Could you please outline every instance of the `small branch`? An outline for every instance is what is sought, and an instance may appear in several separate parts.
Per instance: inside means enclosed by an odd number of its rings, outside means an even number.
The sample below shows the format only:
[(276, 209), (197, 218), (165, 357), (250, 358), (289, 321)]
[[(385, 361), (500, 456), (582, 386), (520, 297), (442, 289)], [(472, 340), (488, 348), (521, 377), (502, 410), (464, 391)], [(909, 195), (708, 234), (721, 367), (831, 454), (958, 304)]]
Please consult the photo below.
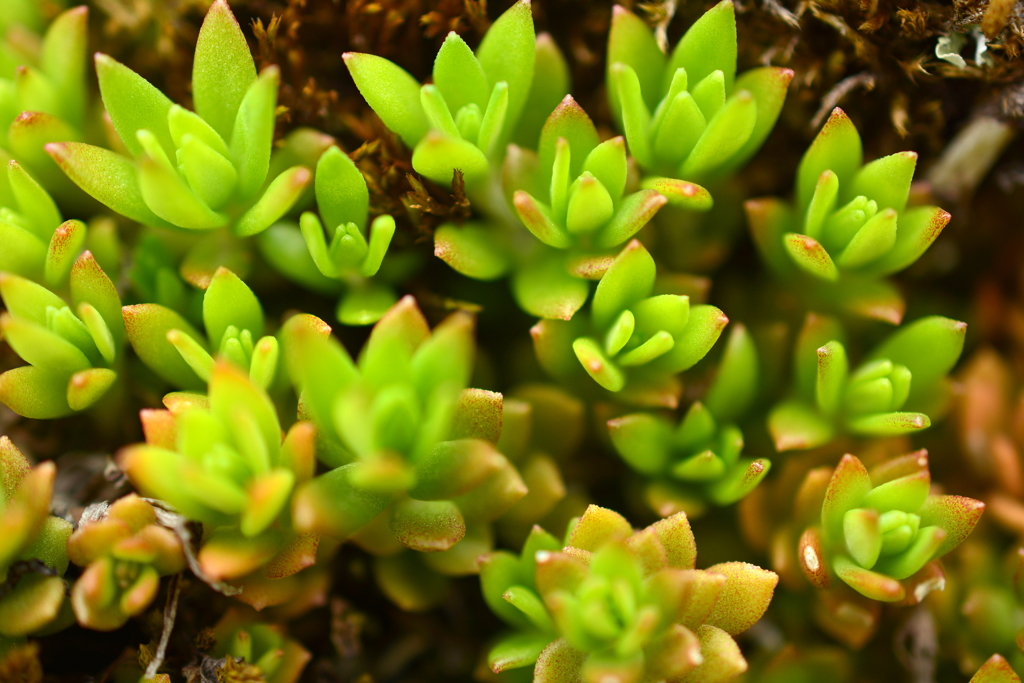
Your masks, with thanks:
[(667, 34), (668, 27), (674, 17), (677, 7), (677, 0), (665, 0), (661, 5), (659, 9), (663, 12), (663, 16), (656, 25), (654, 31), (656, 40), (663, 53), (670, 54), (670, 47)]
[(874, 88), (876, 81), (872, 74), (864, 72), (846, 78), (835, 85), (825, 96), (820, 107), (811, 122), (811, 128), (817, 130), (822, 124), (831, 111), (835, 108), (844, 97), (856, 88), (861, 87), (868, 91)]
[(163, 621), (163, 630), (156, 651), (145, 672), (144, 679), (152, 680), (163, 663), (170, 637), (175, 621), (181, 587), (181, 573), (172, 576), (169, 586)]

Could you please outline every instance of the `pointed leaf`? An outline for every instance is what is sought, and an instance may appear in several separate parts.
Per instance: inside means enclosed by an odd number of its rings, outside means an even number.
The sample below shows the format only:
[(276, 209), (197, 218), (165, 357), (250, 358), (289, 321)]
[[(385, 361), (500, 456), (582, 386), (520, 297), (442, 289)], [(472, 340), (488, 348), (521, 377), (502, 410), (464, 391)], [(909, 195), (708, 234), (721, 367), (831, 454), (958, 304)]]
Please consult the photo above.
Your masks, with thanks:
[(477, 49), (476, 56), (491, 85), (503, 82), (508, 83), (508, 109), (500, 140), (507, 141), (523, 112), (534, 76), (535, 33), (532, 14), (532, 7), (529, 0), (518, 0), (491, 25)]
[(276, 66), (270, 66), (263, 70), (249, 86), (239, 106), (230, 137), (231, 158), (238, 172), (238, 194), (244, 202), (255, 197), (267, 177), (273, 139), (280, 72)]
[(244, 36), (238, 23), (225, 0), (217, 0), (211, 6), (202, 25), (196, 46), (192, 77), (192, 88), (196, 112), (226, 140), (231, 139), (236, 115), (249, 87), (256, 78), (256, 68)]
[(87, 193), (108, 207), (132, 220), (154, 227), (168, 227), (168, 223), (157, 216), (147, 204), (138, 184), (135, 165), (128, 159), (121, 155), (99, 147), (73, 142), (48, 143), (45, 149), (72, 181)]
[(849, 117), (838, 106), (832, 112), (829, 118), (801, 160), (797, 176), (797, 201), (800, 214), (804, 214), (810, 201), (819, 178), (824, 171), (831, 170), (839, 177), (840, 193), (852, 184), (854, 176), (861, 166), (862, 160), (862, 145), (859, 134)]
[(176, 312), (156, 304), (139, 304), (123, 307), (123, 314), (127, 335), (136, 353), (144, 363), (166, 381), (179, 388), (186, 389), (201, 389), (206, 385), (187, 364), (175, 348), (167, 339), (167, 332), (173, 329), (179, 330), (191, 337), (202, 345), (206, 344), (201, 337), (187, 321)]
[(144, 129), (152, 132), (168, 155), (173, 154), (175, 146), (168, 127), (167, 120), (172, 103), (162, 92), (129, 68), (105, 54), (96, 53), (95, 62), (100, 90), (104, 105), (121, 140), (132, 155), (138, 157), (144, 152), (136, 136), (137, 131)]

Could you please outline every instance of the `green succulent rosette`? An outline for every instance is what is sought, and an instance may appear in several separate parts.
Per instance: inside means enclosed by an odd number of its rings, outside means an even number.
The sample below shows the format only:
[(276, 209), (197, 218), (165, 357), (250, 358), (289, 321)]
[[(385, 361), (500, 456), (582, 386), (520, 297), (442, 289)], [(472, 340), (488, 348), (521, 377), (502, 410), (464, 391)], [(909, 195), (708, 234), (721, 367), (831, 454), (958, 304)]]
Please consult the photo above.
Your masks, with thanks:
[[(604, 254), (624, 243), (645, 225), (667, 199), (653, 188), (625, 194), (628, 170), (624, 138), (620, 136), (601, 142), (589, 115), (568, 95), (550, 115), (541, 132), (538, 151), (519, 150), (506, 159), (506, 187), (513, 192), (513, 203), (520, 220), (543, 243), (554, 248), (567, 250), (578, 259), (590, 253)], [(585, 263), (575, 263), (577, 275), (596, 279), (601, 273)], [(711, 201), (705, 190), (690, 184), (691, 198), (694, 204)]]
[[(75, 142), (50, 143), (45, 149), (79, 187), (113, 211), (148, 226), (179, 228), (200, 233), (225, 228), (238, 237), (255, 235), (269, 227), (295, 205), (313, 179), (308, 167), (298, 164), (269, 177), (280, 71), (272, 65), (258, 75), (244, 35), (225, 0), (213, 2), (201, 29), (195, 55), (192, 82), (196, 113), (180, 107), (132, 70), (103, 53), (96, 56), (96, 67), (103, 103), (126, 154)], [(211, 249), (209, 240), (199, 242), (196, 249)]]
[(285, 335), (290, 371), (301, 396), (301, 411), (316, 423), (320, 442), (319, 457), (329, 470), (298, 490), (293, 513), (298, 529), (355, 541), (382, 559), (377, 564), (378, 580), (395, 600), (411, 609), (423, 609), (427, 595), (438, 591), (413, 579), (433, 580), (437, 573), (452, 575), (476, 573), (476, 558), (491, 548), (491, 523), (527, 494), (520, 474), (495, 447), (502, 430), (502, 395), (467, 387), (473, 363), (473, 319), (466, 313), (453, 314), (432, 331), (412, 297), (404, 297), (375, 326), (356, 363), (334, 338), (324, 337), (307, 328), (287, 327)]
[(520, 0), (496, 20), (488, 30), (475, 53), (456, 32), (450, 32), (435, 59), (431, 84), (421, 85), (405, 70), (386, 59), (368, 54), (349, 52), (343, 55), (347, 67), (363, 97), (388, 128), (413, 150), (412, 165), (418, 173), (444, 186), (450, 186), (458, 169), (473, 195), (485, 195), (492, 164), (500, 160), (524, 110), (531, 92), (536, 58), (535, 34), (530, 0)]
[(823, 494), (820, 523), (805, 530), (800, 540), (797, 555), (805, 575), (816, 586), (827, 589), (838, 579), (869, 599), (887, 602), (918, 601), (931, 590), (944, 585), (944, 581), (917, 581), (918, 576), (933, 577), (928, 564), (956, 548), (974, 529), (985, 508), (984, 503), (967, 497), (930, 493), (931, 481), (927, 452), (919, 451), (880, 464), (869, 471), (856, 456), (845, 454), (834, 471)]
[(262, 622), (246, 611), (233, 607), (219, 620), (212, 630), (216, 642), (210, 654), (216, 658), (229, 658), (236, 662), (250, 665), (258, 669), (257, 673), (265, 683), (296, 683), (312, 655), (295, 639), (289, 637), (283, 625)]
[(609, 103), (616, 125), (624, 132), (630, 151), (647, 178), (643, 184), (661, 190), (673, 205), (699, 210), (710, 208), (710, 199), (696, 207), (688, 193), (676, 190), (686, 187), (664, 182), (668, 179), (680, 178), (704, 184), (718, 181), (735, 172), (756, 153), (770, 133), (780, 112), (793, 71), (773, 66), (755, 69), (737, 75), (737, 44), (735, 10), (731, 0), (724, 0), (709, 10), (689, 28), (668, 56), (664, 53), (648, 25), (622, 5), (614, 8), (608, 45), (607, 74)]
[(691, 367), (704, 357), (718, 339), (728, 320), (719, 308), (708, 305), (690, 306), (689, 296), (670, 292), (656, 294), (656, 265), (649, 252), (638, 240), (632, 240), (615, 258), (598, 284), (587, 316), (577, 316), (570, 320), (542, 320), (531, 330), (536, 354), (541, 366), (555, 377), (570, 379), (580, 375), (581, 368), (601, 387), (625, 400), (648, 405), (675, 407), (682, 389), (675, 375)]
[[(316, 167), (315, 191), (318, 213), (309, 210), (302, 214), (298, 226), (282, 222), (261, 234), (259, 240), (262, 253), (289, 279), (316, 290), (326, 289), (323, 280), (344, 290), (336, 311), (336, 318), (345, 325), (366, 325), (375, 323), (398, 299), (391, 287), (376, 278), (395, 231), (395, 220), (389, 215), (382, 215), (369, 222), (369, 192), (363, 175), (349, 157), (335, 145), (321, 155)], [(295, 248), (300, 242), (307, 253), (301, 258), (295, 258)]]
[(965, 323), (938, 316), (925, 317), (898, 329), (872, 351), (860, 366), (851, 370), (844, 344), (842, 329), (833, 318), (809, 314), (796, 342), (794, 358), (794, 396), (778, 404), (769, 414), (768, 427), (778, 451), (815, 448), (829, 442), (837, 435), (847, 433), (865, 437), (891, 436), (911, 433), (931, 426), (930, 414), (941, 415), (947, 407), (950, 393), (948, 374), (961, 354), (967, 327)]
[(68, 625), (65, 595), (67, 588), (62, 577), (68, 566), (67, 541), (72, 532), (72, 524), (49, 513), (56, 468), (52, 462), (45, 462), (33, 467), (6, 436), (0, 436), (0, 562), (0, 658), (12, 644), (20, 642), (27, 636), (44, 634)]
[(299, 534), (293, 528), (290, 505), (295, 488), (312, 477), (315, 467), (314, 429), (308, 422), (296, 422), (283, 437), (277, 411), (266, 392), (244, 372), (226, 360), (215, 364), (209, 382), (208, 397), (195, 394), (172, 394), (165, 398), (169, 410), (143, 409), (141, 416), (146, 443), (127, 446), (118, 453), (117, 462), (141, 494), (164, 501), (189, 520), (203, 523), (204, 533), (197, 559), (204, 576), (211, 581), (244, 581), (250, 577), (272, 580), (286, 578), (315, 562), (318, 539), (315, 534)]
[(0, 272), (0, 295), (7, 310), (0, 317), (0, 328), (6, 341), (28, 365), (9, 370), (0, 375), (0, 400), (18, 414), (35, 419), (48, 419), (62, 417), (91, 407), (111, 391), (122, 370), (125, 329), (120, 313), (121, 300), (113, 284), (88, 250), (74, 261), (58, 251), (57, 255), (46, 260), (52, 272), (69, 268), (70, 297), (66, 300), (41, 285), (14, 274)]
[(709, 504), (723, 506), (734, 504), (756, 488), (770, 470), (771, 462), (768, 458), (743, 457), (744, 435), (734, 421), (745, 413), (758, 389), (759, 365), (757, 351), (744, 325), (734, 324), (717, 373), (703, 400), (692, 403), (677, 425), (653, 412), (631, 413), (608, 421), (607, 425), (613, 446), (622, 458), (644, 478), (643, 497), (649, 507), (663, 518), (682, 511), (692, 518), (704, 514)]
[(85, 569), (71, 590), (71, 603), (79, 624), (95, 630), (110, 631), (121, 627), (132, 617), (137, 616), (149, 607), (158, 592), (161, 577), (179, 573), (185, 569), (186, 560), (181, 541), (171, 530), (158, 524), (156, 513), (152, 505), (132, 493), (113, 502), (102, 519), (81, 523), (68, 540), (67, 551), (71, 562)]
[[(513, 271), (513, 292), (522, 310), (540, 317), (567, 318), (584, 303), (590, 287), (583, 280), (599, 280), (613, 260), (616, 249), (637, 233), (666, 202), (665, 197), (653, 188), (626, 193), (628, 167), (625, 146), (622, 136), (601, 142), (593, 122), (571, 96), (566, 96), (543, 124), (536, 151), (511, 145), (503, 167), (503, 183), (517, 218), (541, 244), (523, 244), (523, 240), (495, 225), (443, 225), (434, 233), (435, 254), (459, 272), (475, 279), (492, 280)], [(694, 205), (710, 201), (710, 196), (700, 186), (681, 182)]]
[[(201, 390), (209, 383), (217, 361), (222, 360), (247, 373), (250, 379), (263, 390), (278, 390), (287, 385), (278, 338), (264, 334), (265, 319), (260, 301), (246, 284), (227, 268), (219, 267), (202, 297), (202, 318), (206, 334), (200, 333), (186, 318), (170, 308), (156, 304), (138, 304), (122, 307), (128, 339), (141, 361), (162, 379), (179, 389)], [(313, 316), (303, 316), (302, 320), (309, 320)]]
[(768, 609), (778, 577), (773, 573), (745, 563), (724, 563), (702, 570), (695, 570), (696, 546), (687, 518), (682, 512), (636, 532), (625, 518), (608, 509), (592, 506), (569, 529), (564, 545), (536, 526), (519, 556), (503, 551), (485, 557), (481, 574), (482, 593), (493, 612), (514, 629), (491, 648), (487, 662), (494, 672), (522, 670), (531, 667), (533, 681), (583, 681), (590, 683), (611, 680), (632, 683), (651, 680), (718, 682), (730, 680), (748, 668), (732, 636), (748, 629)]
[(901, 295), (884, 277), (907, 268), (920, 258), (950, 220), (950, 214), (936, 206), (908, 206), (908, 201), (918, 154), (903, 151), (863, 164), (862, 142), (853, 122), (837, 107), (801, 160), (797, 175), (796, 200), (793, 206), (775, 198), (750, 200), (745, 205), (754, 241), (764, 261), (774, 273), (818, 305), (899, 324), (906, 306)]

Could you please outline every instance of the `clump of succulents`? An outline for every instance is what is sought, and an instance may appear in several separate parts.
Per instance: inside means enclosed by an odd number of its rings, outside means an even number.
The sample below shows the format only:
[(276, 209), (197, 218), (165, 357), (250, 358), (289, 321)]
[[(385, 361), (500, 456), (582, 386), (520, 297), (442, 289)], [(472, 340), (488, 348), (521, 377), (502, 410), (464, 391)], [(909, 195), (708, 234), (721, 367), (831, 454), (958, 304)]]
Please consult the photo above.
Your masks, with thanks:
[(69, 625), (64, 617), (66, 585), (62, 577), (69, 563), (66, 545), (73, 528), (66, 520), (48, 514), (57, 467), (50, 461), (31, 467), (25, 457), (6, 436), (0, 436), (0, 569), (0, 657), (12, 645), (29, 636), (40, 634)]
[(732, 0), (724, 0), (702, 15), (688, 30), (669, 55), (664, 54), (648, 24), (621, 5), (614, 8), (608, 45), (607, 76), (609, 102), (616, 125), (624, 132), (631, 153), (648, 178), (644, 184), (664, 192), (672, 204), (687, 208), (709, 209), (710, 203), (695, 207), (684, 185), (667, 184), (666, 179), (680, 178), (701, 183), (720, 180), (746, 163), (761, 147), (777, 120), (793, 73), (790, 69), (767, 67), (750, 70), (737, 77), (737, 46), (735, 10)]
[[(802, 112), (829, 86), (828, 107), (873, 82), (891, 104), (891, 123), (924, 144), (936, 134), (872, 53), (898, 34), (893, 63), (916, 33), (935, 34), (933, 9), (812, 7), (815, 20), (859, 45), (854, 54), (776, 33), (802, 20), (778, 2), (741, 7), (722, 0), (676, 33), (677, 2), (608, 7), (516, 1), (490, 24), (484, 2), (294, 3), (268, 23), (266, 3), (237, 1), (245, 32), (225, 0), (115, 1), (3, 0), (0, 18), (0, 300), (0, 442), (0, 680), (33, 683), (83, 630), (111, 631), (86, 658), (90, 677), (119, 682), (290, 683), (323, 676), (356, 680), (464, 678), (470, 644), (482, 645), (477, 679), (552, 683), (796, 683), (857, 681), (891, 647), (915, 679), (950, 680), (949, 666), (975, 683), (1015, 682), (1024, 663), (1024, 498), (1021, 308), (1001, 296), (1018, 244), (993, 239), (1003, 253), (971, 311), (943, 295), (917, 298), (907, 325), (905, 295), (979, 250), (961, 234), (922, 260), (950, 218), (928, 195), (953, 200), (939, 173), (912, 187), (918, 155), (904, 151), (864, 163), (865, 140), (838, 107), (799, 161), (792, 199), (749, 199), (751, 188), (776, 187), (787, 158), (750, 162), (779, 121), (794, 71), (770, 65), (738, 73), (741, 62), (795, 64), (800, 101), (788, 109), (773, 149), (791, 150)], [(1008, 4), (993, 0), (980, 18), (976, 62), (995, 92), (1011, 80), (1019, 16), (992, 23)], [(994, 150), (970, 136), (938, 162), (971, 175)], [(1013, 105), (1006, 91), (971, 117), (1012, 137), (1013, 127), (988, 112)], [(768, 281), (734, 242), (744, 211)], [(88, 40), (97, 34), (105, 41), (94, 62), (102, 108), (89, 88)], [(967, 340), (977, 348), (971, 368), (950, 378)], [(711, 537), (698, 570), (692, 519)], [(420, 32), (439, 46), (432, 64), (420, 65)], [(473, 613), (484, 603), (505, 626), (499, 635)], [(11, 439), (57, 461), (31, 465)], [(144, 443), (137, 441), (123, 414), (139, 408)], [(987, 508), (996, 522), (960, 548)], [(479, 576), (483, 602), (460, 596)], [(320, 34), (346, 43), (321, 55)], [(175, 49), (197, 34), (193, 60)], [(1012, 193), (981, 195), (1000, 210)], [(871, 69), (833, 83), (866, 58)], [(734, 317), (722, 354), (710, 351)], [(897, 287), (887, 278), (921, 261)], [(959, 400), (961, 420), (938, 423)], [(990, 46), (1000, 67), (981, 67)], [(343, 65), (357, 88), (336, 82)], [(483, 283), (508, 277), (511, 292)]]
[[(978, 522), (985, 507), (980, 501), (960, 496), (930, 493), (931, 481), (927, 453), (922, 451), (887, 461), (869, 471), (855, 455), (844, 455), (823, 492), (820, 525), (809, 527), (801, 537), (798, 555), (805, 574), (814, 585), (825, 588), (838, 579), (866, 597), (885, 602), (896, 602), (912, 597), (918, 601), (936, 586), (930, 582), (915, 582), (914, 576), (928, 571), (927, 565), (957, 547), (970, 533)], [(908, 590), (908, 586), (918, 591), (917, 596)]]
[(935, 206), (907, 206), (918, 154), (911, 152), (901, 152), (863, 164), (861, 139), (854, 125), (842, 110), (837, 107), (802, 159), (796, 177), (796, 202), (792, 207), (776, 199), (750, 200), (746, 205), (753, 239), (767, 265), (781, 277), (800, 283), (798, 274), (815, 282), (807, 291), (825, 305), (898, 324), (906, 307), (899, 292), (881, 278), (909, 267), (927, 250), (950, 220), (950, 214)]
[(682, 512), (636, 532), (625, 518), (610, 510), (592, 505), (569, 529), (564, 543), (536, 527), (518, 557), (505, 551), (486, 557), (481, 574), (484, 596), (493, 612), (515, 630), (491, 648), (487, 662), (495, 672), (533, 666), (535, 680), (569, 680), (638, 682), (648, 680), (726, 682), (748, 668), (732, 636), (747, 630), (764, 613), (775, 589), (777, 575), (746, 563), (727, 563), (696, 571), (696, 545), (686, 517)]
[(48, 144), (46, 150), (76, 184), (110, 209), (130, 219), (152, 227), (174, 227), (199, 232), (228, 227), (235, 236), (250, 236), (266, 230), (296, 203), (312, 180), (312, 172), (299, 164), (269, 178), (280, 74), (278, 67), (269, 67), (259, 74), (240, 28), (225, 0), (217, 0), (207, 14), (196, 49), (192, 81), (195, 113), (178, 105), (129, 68), (105, 54), (96, 54), (96, 68), (104, 107), (128, 155), (69, 140)]
[(847, 432), (863, 436), (886, 436), (910, 433), (931, 426), (931, 419), (925, 411), (942, 411), (948, 394), (946, 376), (961, 355), (967, 324), (938, 316), (923, 318), (899, 329), (873, 351), (861, 365), (851, 371), (841, 328), (835, 319), (809, 314), (795, 344), (794, 367), (795, 396), (777, 405), (770, 414), (768, 425), (777, 450), (808, 449), (828, 443), (837, 433)]
[(732, 329), (718, 372), (703, 401), (693, 402), (677, 425), (652, 412), (631, 413), (608, 421), (609, 434), (616, 450), (632, 468), (645, 477), (644, 497), (649, 507), (665, 518), (682, 510), (692, 517), (702, 514), (709, 503), (720, 506), (735, 503), (756, 487), (770, 471), (771, 461), (766, 458), (741, 457), (744, 447), (744, 434), (735, 424), (723, 421), (742, 417), (757, 392), (758, 358), (752, 339), (744, 326), (737, 324)]
[(68, 540), (67, 547), (70, 560), (86, 570), (75, 582), (71, 595), (71, 602), (79, 623), (95, 630), (109, 631), (122, 627), (129, 618), (142, 613), (156, 597), (161, 577), (179, 573), (186, 567), (186, 560), (181, 541), (171, 530), (158, 524), (156, 513), (152, 505), (132, 493), (113, 502), (102, 519), (80, 524)]
[(710, 305), (691, 306), (687, 295), (670, 292), (655, 294), (656, 266), (653, 258), (639, 241), (633, 239), (616, 257), (598, 284), (587, 316), (577, 316), (569, 320), (541, 320), (531, 331), (538, 359), (543, 367), (557, 377), (571, 377), (582, 369), (602, 388), (611, 392), (620, 392), (631, 401), (645, 404), (674, 406), (681, 390), (675, 375), (691, 367), (703, 358), (717, 340), (728, 321), (720, 309)]

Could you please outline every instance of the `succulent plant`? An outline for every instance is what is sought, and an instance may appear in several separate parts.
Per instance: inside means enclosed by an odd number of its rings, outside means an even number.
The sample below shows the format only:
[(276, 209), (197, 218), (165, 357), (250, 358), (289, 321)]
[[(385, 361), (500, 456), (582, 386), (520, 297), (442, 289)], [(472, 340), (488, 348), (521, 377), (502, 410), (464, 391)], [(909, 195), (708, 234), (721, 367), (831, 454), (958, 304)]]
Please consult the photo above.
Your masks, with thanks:
[[(593, 122), (570, 95), (565, 98), (552, 113), (543, 127), (536, 157), (524, 150), (506, 160), (506, 183), (514, 192), (513, 203), (520, 220), (543, 243), (557, 249), (567, 249), (577, 257), (589, 254), (601, 255), (622, 244), (639, 231), (666, 201), (665, 197), (651, 189), (625, 194), (628, 171), (624, 138), (620, 136), (601, 142)], [(702, 189), (691, 185), (694, 204), (710, 199)]]
[(202, 316), (206, 334), (206, 339), (179, 313), (158, 304), (137, 304), (124, 307), (123, 312), (128, 338), (140, 359), (162, 379), (181, 389), (202, 389), (210, 380), (216, 361), (209, 349), (219, 358), (246, 372), (255, 384), (267, 391), (274, 383), (280, 361), (278, 339), (269, 335), (264, 336), (264, 315), (260, 302), (247, 285), (228, 269), (222, 267), (217, 270), (203, 296)]
[(648, 179), (643, 184), (663, 192), (671, 204), (698, 210), (710, 208), (710, 199), (696, 205), (685, 184), (666, 183), (667, 179), (680, 178), (701, 183), (717, 181), (736, 171), (758, 151), (773, 127), (781, 109), (793, 71), (773, 66), (750, 70), (737, 77), (737, 46), (735, 12), (732, 0), (722, 0), (691, 25), (670, 56), (664, 54), (649, 26), (620, 4), (614, 8), (608, 44), (607, 77), (609, 102), (615, 122), (624, 133), (631, 153)]
[[(115, 287), (89, 252), (85, 252), (71, 265), (69, 302), (42, 286), (12, 273), (0, 273), (0, 295), (8, 311), (0, 315), (0, 327), (8, 343), (28, 365), (9, 370), (0, 375), (0, 400), (18, 414), (37, 419), (61, 417), (90, 407), (107, 394), (118, 378), (125, 330), (120, 314), (121, 302)], [(65, 269), (59, 256), (47, 261)]]
[[(315, 188), (319, 216), (313, 211), (304, 212), (300, 219), (301, 237), (316, 269), (325, 278), (340, 282), (345, 289), (336, 311), (337, 320), (348, 325), (365, 325), (374, 323), (396, 302), (397, 297), (389, 287), (372, 278), (379, 270), (395, 231), (395, 220), (386, 213), (368, 222), (369, 195), (365, 180), (359, 170), (347, 155), (334, 145), (322, 154), (316, 167)], [(304, 285), (309, 278), (307, 261), (288, 257), (289, 247), (297, 241), (295, 226), (278, 224), (260, 236), (261, 246), (265, 254), (282, 253), (287, 257), (275, 259), (277, 267), (291, 279)], [(325, 224), (330, 238), (325, 237)]]
[(66, 287), (72, 265), (80, 253), (87, 237), (86, 224), (77, 220), (63, 221), (60, 210), (48, 192), (14, 159), (7, 164), (6, 178), (0, 182), (0, 239), (5, 247), (0, 256), (0, 270), (27, 278), (57, 290)]
[(746, 563), (724, 563), (702, 570), (695, 570), (696, 546), (685, 513), (680, 513), (635, 532), (627, 520), (611, 510), (592, 505), (570, 528), (564, 543), (536, 527), (518, 557), (508, 552), (493, 553), (484, 560), (481, 576), (484, 598), (493, 611), (514, 630), (491, 648), (487, 661), (494, 672), (534, 666), (534, 681), (620, 681), (625, 683), (655, 680), (726, 682), (747, 669), (747, 664), (731, 636), (745, 631), (764, 613), (775, 589), (777, 575)]
[[(53, 19), (41, 40), (35, 33), (43, 31), (44, 19), (32, 2), (13, 1), (5, 4), (5, 17), (0, 28), (0, 156), (6, 161), (12, 156), (28, 166), (49, 184), (60, 175), (42, 148), (48, 142), (84, 139), (88, 106), (88, 87), (86, 81), (88, 8), (84, 6), (69, 9)], [(16, 5), (25, 5), (25, 9), (17, 9)]]
[(113, 502), (102, 519), (81, 524), (68, 540), (67, 550), (70, 561), (86, 569), (72, 587), (71, 600), (78, 622), (88, 628), (104, 631), (114, 630), (124, 625), (130, 617), (140, 615), (151, 603), (159, 590), (160, 577), (180, 573), (187, 565), (181, 541), (171, 530), (158, 524), (154, 506), (132, 493)]
[(651, 412), (631, 413), (608, 421), (609, 434), (617, 452), (632, 468), (645, 477), (644, 498), (649, 507), (664, 518), (681, 511), (693, 517), (703, 514), (709, 504), (730, 505), (744, 497), (760, 483), (771, 467), (771, 461), (766, 458), (741, 457), (744, 446), (743, 432), (733, 423), (721, 424), (716, 415), (734, 419), (743, 414), (757, 391), (758, 371), (757, 352), (745, 327), (737, 323), (732, 329), (719, 370), (705, 397), (705, 402), (697, 401), (691, 405), (677, 425)]
[(286, 329), (286, 352), (294, 381), (302, 396), (302, 409), (316, 424), (321, 445), (318, 456), (330, 469), (297, 492), (294, 516), (299, 529), (345, 539), (380, 517), (380, 534), (414, 550), (438, 554), (456, 547), (474, 524), (492, 521), (527, 493), (518, 472), (495, 447), (501, 431), (501, 394), (466, 388), (473, 362), (473, 319), (466, 313), (453, 314), (432, 331), (411, 296), (400, 300), (375, 326), (356, 364), (336, 341), (299, 326)]
[[(915, 152), (901, 152), (863, 164), (861, 139), (854, 125), (842, 110), (837, 107), (802, 159), (797, 173), (796, 202), (792, 207), (776, 199), (750, 200), (745, 204), (754, 241), (768, 267), (807, 292), (816, 303), (898, 324), (905, 308), (901, 295), (881, 278), (909, 267), (923, 254), (950, 220), (950, 214), (936, 206), (907, 206), (917, 157)], [(801, 285), (809, 276), (813, 284)]]
[(226, 1), (218, 0), (211, 5), (196, 46), (192, 83), (196, 113), (177, 105), (131, 69), (102, 53), (95, 58), (103, 104), (128, 155), (77, 142), (53, 142), (45, 148), (70, 178), (86, 192), (116, 212), (145, 225), (203, 231), (229, 227), (235, 236), (250, 236), (265, 230), (294, 205), (313, 178), (308, 168), (298, 164), (269, 179), (279, 76), (278, 67), (269, 67), (257, 76), (254, 62), (240, 28)]
[(519, 0), (490, 26), (475, 54), (456, 32), (450, 32), (435, 59), (431, 84), (421, 86), (409, 73), (389, 60), (369, 54), (350, 52), (343, 55), (347, 67), (362, 95), (388, 128), (413, 150), (412, 167), (422, 175), (444, 186), (452, 184), (456, 169), (461, 173), (471, 191), (479, 192), (486, 187), (493, 161), (499, 160), (522, 114), (531, 90), (535, 61), (535, 35), (530, 0)]
[(288, 637), (284, 628), (278, 624), (262, 623), (238, 608), (232, 608), (218, 622), (212, 631), (216, 643), (211, 653), (214, 657), (231, 659), (258, 667), (260, 678), (267, 683), (296, 683), (312, 655), (295, 640)]
[(118, 464), (141, 493), (166, 502), (188, 519), (204, 524), (203, 542), (198, 554), (199, 567), (213, 580), (240, 580), (259, 570), (266, 579), (285, 578), (314, 563), (317, 543), (316, 535), (295, 533), (290, 520), (290, 503), (295, 487), (312, 477), (315, 466), (314, 430), (308, 422), (296, 422), (283, 437), (276, 410), (265, 391), (232, 363), (223, 360), (215, 365), (210, 376), (208, 398), (193, 394), (171, 395), (168, 410), (147, 409), (140, 412), (147, 443), (126, 446), (117, 454)]
[(531, 331), (538, 360), (547, 371), (558, 377), (571, 377), (581, 366), (592, 379), (603, 388), (635, 402), (674, 407), (681, 389), (675, 376), (703, 358), (717, 340), (728, 321), (722, 311), (711, 305), (690, 306), (688, 296), (672, 293), (655, 294), (656, 268), (653, 258), (639, 241), (633, 240), (620, 252), (598, 284), (586, 323), (578, 316), (569, 321), (541, 320)]
[(6, 648), (27, 636), (58, 629), (66, 625), (62, 611), (65, 607), (66, 585), (62, 577), (68, 566), (67, 541), (72, 531), (71, 523), (49, 514), (56, 468), (52, 462), (45, 462), (33, 467), (6, 436), (0, 436), (0, 567), (0, 657)]
[(777, 405), (769, 416), (768, 425), (778, 451), (813, 448), (829, 442), (836, 434), (847, 432), (862, 436), (885, 436), (905, 434), (929, 427), (932, 421), (927, 413), (942, 412), (948, 398), (947, 375), (961, 355), (967, 324), (938, 316), (926, 317), (898, 329), (870, 353), (865, 362), (851, 372), (840, 325), (830, 318), (809, 313), (797, 341), (794, 358), (795, 396)]
[(927, 452), (920, 451), (881, 463), (869, 472), (856, 456), (845, 454), (831, 476), (823, 495), (820, 525), (809, 527), (801, 537), (798, 555), (805, 574), (815, 586), (826, 588), (837, 579), (870, 599), (896, 603), (908, 599), (908, 586), (920, 591), (917, 600), (936, 586), (932, 583), (916, 585), (914, 577), (933, 561), (957, 547), (973, 530), (985, 508), (982, 502), (961, 496), (932, 494), (930, 490), (931, 481)]

